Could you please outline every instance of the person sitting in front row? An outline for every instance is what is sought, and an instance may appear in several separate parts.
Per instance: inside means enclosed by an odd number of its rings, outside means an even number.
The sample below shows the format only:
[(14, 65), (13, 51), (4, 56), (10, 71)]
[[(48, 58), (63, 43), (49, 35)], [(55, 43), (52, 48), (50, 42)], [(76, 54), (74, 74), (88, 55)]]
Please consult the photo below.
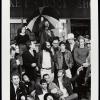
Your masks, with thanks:
[(45, 79), (48, 85), (48, 90), (49, 92), (54, 94), (55, 98), (57, 99), (62, 98), (60, 97), (64, 94), (63, 93), (56, 84), (52, 81), (51, 80), (49, 74), (44, 74), (43, 77), (43, 79)]
[(63, 93), (62, 99), (63, 98), (65, 100), (76, 100), (78, 98), (78, 94), (77, 93), (73, 93), (73, 88), (71, 83), (71, 79), (65, 76), (64, 70), (59, 70), (57, 75), (58, 77), (55, 81), (55, 82), (60, 89)]
[(18, 73), (13, 73), (11, 76), (10, 90), (10, 100), (25, 100), (26, 96), (26, 94), (27, 94), (25, 90), (25, 86), (24, 83), (20, 82), (20, 77)]
[(49, 93), (48, 93), (44, 95), (44, 100), (56, 100), (55, 96), (53, 95), (55, 94)]
[(35, 84), (35, 82), (30, 80), (26, 73), (25, 73), (23, 74), (22, 75), (22, 81), (25, 85), (27, 95), (27, 99), (30, 100), (31, 97), (32, 99), (33, 100), (34, 100), (34, 96), (35, 92), (33, 91), (37, 88), (35, 87), (39, 85)]
[(47, 81), (45, 79), (41, 79), (40, 82), (40, 86), (37, 87), (35, 91), (35, 100), (44, 100), (44, 95), (48, 93), (47, 85)]

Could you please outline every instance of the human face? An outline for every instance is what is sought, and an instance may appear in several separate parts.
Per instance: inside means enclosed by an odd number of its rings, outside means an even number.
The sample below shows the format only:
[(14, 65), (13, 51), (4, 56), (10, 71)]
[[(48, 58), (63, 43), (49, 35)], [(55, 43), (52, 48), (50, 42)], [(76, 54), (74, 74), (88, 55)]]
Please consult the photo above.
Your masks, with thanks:
[(16, 51), (14, 50), (11, 51), (11, 56), (15, 56)]
[(48, 89), (47, 88), (47, 83), (42, 83), (41, 85), (44, 90)]
[(29, 77), (26, 75), (24, 75), (23, 78), (25, 82), (29, 82)]
[(87, 46), (90, 50), (91, 48), (91, 44), (89, 43), (88, 42)]
[(51, 46), (49, 42), (46, 42), (46, 46), (49, 50)]
[(61, 50), (65, 50), (65, 45), (64, 44), (60, 44), (62, 45), (60, 46)]
[(49, 27), (49, 22), (47, 20), (45, 23), (46, 28), (47, 27)]
[(53, 43), (53, 47), (56, 48), (59, 46), (59, 41), (58, 40), (54, 40)]
[(63, 75), (63, 70), (58, 71), (58, 75), (57, 73), (58, 77), (62, 77)]
[(25, 33), (26, 29), (24, 26), (21, 31), (23, 33)]
[(47, 100), (54, 100), (52, 96), (50, 94), (47, 98)]
[(71, 45), (74, 41), (73, 37), (72, 39), (68, 39), (68, 40)]
[(47, 74), (44, 78), (47, 82), (48, 84), (50, 81), (50, 76), (48, 75)]
[(19, 82), (20, 80), (18, 75), (14, 75), (16, 76), (12, 76), (12, 81), (14, 85), (19, 85)]
[(35, 43), (36, 42), (32, 41), (31, 42), (30, 48), (33, 50), (35, 49)]
[(85, 43), (84, 39), (80, 39), (79, 42), (81, 48), (82, 45), (83, 47)]
[(14, 48), (16, 49), (16, 53), (19, 53), (19, 49), (18, 45)]

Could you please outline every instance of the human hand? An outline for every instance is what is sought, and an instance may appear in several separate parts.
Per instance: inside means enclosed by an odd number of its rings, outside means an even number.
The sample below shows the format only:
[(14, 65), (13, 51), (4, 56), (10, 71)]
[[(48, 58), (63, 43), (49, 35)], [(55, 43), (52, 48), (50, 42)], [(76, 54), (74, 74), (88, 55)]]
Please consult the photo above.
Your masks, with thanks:
[(83, 63), (83, 64), (84, 67), (88, 67), (90, 65), (87, 63)]
[(88, 67), (90, 65), (87, 63), (83, 63), (83, 67)]
[(36, 67), (36, 63), (32, 63), (31, 65), (32, 67)]
[(20, 62), (17, 58), (16, 63), (18, 65), (20, 65)]
[(25, 100), (25, 96), (21, 96), (21, 100)]
[(39, 68), (38, 67), (35, 68), (37, 72), (38, 70), (39, 72)]
[(55, 88), (51, 90), (51, 93), (55, 93), (53, 94), (57, 93), (57, 89)]
[(80, 71), (83, 71), (83, 67), (82, 66), (78, 68), (77, 71), (77, 75), (79, 75)]
[(35, 94), (35, 90), (34, 89), (31, 93), (31, 97), (32, 95), (34, 98)]

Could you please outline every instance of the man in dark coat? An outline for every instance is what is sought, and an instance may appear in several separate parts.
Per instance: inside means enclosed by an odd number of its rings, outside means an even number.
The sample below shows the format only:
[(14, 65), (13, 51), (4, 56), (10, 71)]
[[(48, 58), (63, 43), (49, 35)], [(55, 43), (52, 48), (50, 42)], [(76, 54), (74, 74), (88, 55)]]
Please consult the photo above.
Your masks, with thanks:
[(21, 82), (20, 81), (19, 74), (15, 73), (13, 73), (11, 77), (10, 90), (10, 100), (21, 100), (22, 96), (25, 98), (26, 98), (26, 96), (25, 85)]
[(37, 65), (37, 57), (35, 49), (34, 51), (35, 47), (34, 41), (28, 41), (27, 44), (28, 50), (25, 52), (24, 52), (22, 56), (23, 60), (23, 65), (25, 69), (25, 71), (28, 76), (30, 80), (34, 80), (36, 83), (37, 75), (38, 68)]

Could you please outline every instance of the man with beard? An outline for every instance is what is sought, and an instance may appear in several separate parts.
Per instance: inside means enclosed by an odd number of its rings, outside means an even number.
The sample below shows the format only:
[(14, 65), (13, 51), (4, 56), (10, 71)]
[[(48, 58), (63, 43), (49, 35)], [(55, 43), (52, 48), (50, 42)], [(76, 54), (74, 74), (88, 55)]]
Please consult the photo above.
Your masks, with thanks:
[(42, 45), (44, 42), (49, 41), (50, 41), (50, 44), (52, 42), (54, 35), (55, 34), (51, 31), (49, 22), (47, 21), (45, 21), (43, 25), (43, 27), (40, 33), (40, 44)]
[(51, 76), (51, 80), (55, 79), (53, 78), (54, 76), (53, 71), (54, 73), (54, 69), (53, 56), (51, 51), (51, 47), (50, 42), (48, 42), (46, 41), (42, 46), (42, 50), (40, 51), (38, 61), (38, 65), (40, 69), (41, 78), (42, 78), (44, 74), (49, 74)]
[(52, 54), (55, 55), (59, 49), (59, 37), (54, 37), (52, 44), (53, 46), (51, 48)]
[[(53, 46), (52, 45), (51, 49), (54, 59), (55, 60), (55, 59), (56, 55), (55, 57), (56, 54), (59, 50), (59, 37), (54, 37), (52, 44)], [(57, 75), (57, 68), (56, 63), (54, 60), (54, 79), (56, 79)]]

